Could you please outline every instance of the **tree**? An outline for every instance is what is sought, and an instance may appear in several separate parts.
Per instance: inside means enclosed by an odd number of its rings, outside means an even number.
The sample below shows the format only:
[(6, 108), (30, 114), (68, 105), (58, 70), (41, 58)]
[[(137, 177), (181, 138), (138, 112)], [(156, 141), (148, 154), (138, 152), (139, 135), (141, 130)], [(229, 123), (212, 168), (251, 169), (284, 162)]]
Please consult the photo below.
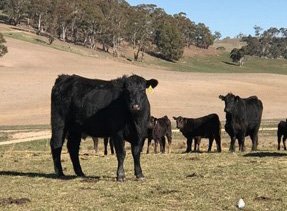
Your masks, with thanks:
[(183, 53), (183, 47), (184, 47), (182, 38), (179, 30), (177, 27), (176, 22), (173, 17), (167, 15), (158, 22), (158, 27), (155, 34), (155, 43), (159, 50), (161, 55), (166, 59), (171, 61), (174, 60), (178, 60), (182, 57)]
[(15, 25), (15, 26), (20, 23), (20, 21), (24, 18), (28, 11), (29, 1), (27, 0), (3, 0), (5, 1), (4, 8), (4, 12), (8, 15), (9, 19), (9, 23)]
[(255, 36), (258, 37), (260, 36), (260, 33), (263, 29), (259, 26), (256, 25), (253, 27), (255, 31)]
[(243, 48), (239, 49), (235, 48), (231, 51), (230, 55), (230, 59), (231, 58), (233, 62), (237, 63), (238, 61), (240, 67), (241, 66), (243, 65), (244, 55), (245, 57), (244, 50)]
[(4, 56), (8, 51), (6, 45), (5, 47), (4, 43), (6, 43), (6, 42), (3, 35), (0, 33), (0, 57)]
[(208, 27), (204, 26), (206, 25), (202, 23), (198, 23), (196, 27), (196, 44), (198, 47), (208, 49), (209, 46), (213, 44), (214, 40), (214, 38), (211, 33)]
[(215, 40), (219, 40), (222, 36), (220, 32), (219, 31), (215, 31), (213, 36)]
[(185, 13), (183, 12), (179, 12), (181, 13), (176, 14), (173, 16), (175, 19), (177, 23), (177, 26), (181, 34), (184, 44), (184, 46), (189, 47), (192, 45), (194, 45), (196, 42), (196, 26), (194, 22), (193, 22), (188, 18), (187, 18)]
[(139, 53), (142, 52), (142, 56), (141, 60), (143, 59), (144, 53), (151, 39), (152, 31), (152, 19), (151, 14), (156, 6), (154, 5), (147, 5), (144, 4), (136, 6), (130, 8), (128, 18), (127, 31), (126, 35), (127, 37), (127, 41), (132, 45), (134, 52), (134, 60), (137, 61), (139, 57)]
[(122, 0), (97, 0), (100, 11), (102, 19), (101, 26), (100, 26), (103, 30), (101, 35), (103, 39), (99, 40), (104, 44), (106, 44), (111, 45), (112, 49), (113, 53), (112, 51), (113, 56), (117, 57), (118, 55), (118, 48), (120, 44), (124, 38), (125, 31), (127, 24), (127, 13), (129, 6), (129, 5), (126, 1)]

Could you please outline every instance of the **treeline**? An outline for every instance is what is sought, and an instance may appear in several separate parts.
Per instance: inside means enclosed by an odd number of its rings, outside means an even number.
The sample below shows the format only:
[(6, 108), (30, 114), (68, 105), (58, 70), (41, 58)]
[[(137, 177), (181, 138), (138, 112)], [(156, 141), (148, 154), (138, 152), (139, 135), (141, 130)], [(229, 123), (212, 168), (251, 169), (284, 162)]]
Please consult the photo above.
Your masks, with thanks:
[(240, 49), (233, 49), (230, 54), (231, 59), (235, 62), (239, 62), (241, 66), (245, 55), (255, 56), (267, 58), (272, 58), (274, 59), (279, 58), (283, 58), (287, 59), (287, 28), (283, 28), (277, 29), (279, 28), (272, 27), (264, 31), (259, 26), (255, 26), (255, 36), (249, 35), (240, 39), (248, 44)]
[(168, 60), (178, 60), (183, 54), (184, 47), (189, 47), (193, 45), (203, 48), (208, 48), (216, 38), (207, 27), (202, 23), (196, 24), (187, 17), (185, 13), (181, 13), (173, 15), (167, 14), (163, 9), (151, 4), (145, 4), (134, 6), (129, 5), (126, 1), (122, 0), (1, 0), (0, 7), (8, 17), (7, 22), (10, 24), (16, 25), (24, 21), (29, 25), (36, 29), (37, 33), (48, 37), (51, 45), (55, 38), (66, 42), (70, 42), (95, 49), (99, 45), (102, 50), (111, 53), (115, 56), (118, 56), (118, 50), (120, 45), (124, 42), (133, 47), (135, 60), (141, 60), (145, 52), (151, 53)]

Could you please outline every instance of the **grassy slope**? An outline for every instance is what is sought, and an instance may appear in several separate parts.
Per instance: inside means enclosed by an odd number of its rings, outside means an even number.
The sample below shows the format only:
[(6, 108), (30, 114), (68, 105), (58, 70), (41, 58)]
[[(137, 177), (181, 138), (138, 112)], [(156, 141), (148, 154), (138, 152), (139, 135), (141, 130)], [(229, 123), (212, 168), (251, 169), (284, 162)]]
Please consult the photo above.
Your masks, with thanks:
[(197, 56), (191, 57), (186, 57), (182, 58), (179, 62), (173, 63), (161, 60), (153, 60), (152, 64), (159, 66), (162, 66), (169, 70), (175, 71), (190, 72), (215, 73), (270, 73), (283, 74), (287, 74), (287, 59), (278, 59), (276, 60), (272, 59), (268, 59), (253, 57), (248, 56), (245, 62), (244, 66), (240, 67), (232, 63), (229, 58), (229, 52), (225, 51), (217, 55)]
[[(163, 68), (169, 70), (176, 71), (191, 72), (214, 73), (266, 73), (287, 74), (287, 59), (269, 59), (253, 57), (247, 57), (243, 68), (233, 64), (229, 58), (229, 49), (225, 51), (220, 51), (217, 53), (210, 55), (202, 53), (202, 52), (198, 55), (184, 57), (179, 61), (175, 63), (170, 62), (162, 60), (155, 58), (150, 58), (142, 63), (138, 62), (133, 63), (137, 65), (150, 66), (157, 66), (162, 69)], [(11, 28), (5, 27), (5, 31), (9, 31), (10, 32), (2, 33), (7, 37), (18, 39), (36, 44), (42, 45), (47, 47), (51, 47), (59, 50), (78, 54), (80, 55), (92, 57), (106, 57), (111, 55), (98, 51), (96, 51), (71, 44), (65, 43), (59, 41), (55, 41), (51, 46), (46, 43), (48, 42), (47, 38), (29, 33), (11, 31), (10, 33)], [(239, 47), (243, 44), (236, 40), (227, 40), (216, 43), (214, 47), (218, 46), (222, 46), (228, 49), (232, 48), (232, 46)], [(127, 53), (126, 57), (131, 58), (133, 57)], [(117, 59), (120, 61), (127, 61), (124, 59)]]

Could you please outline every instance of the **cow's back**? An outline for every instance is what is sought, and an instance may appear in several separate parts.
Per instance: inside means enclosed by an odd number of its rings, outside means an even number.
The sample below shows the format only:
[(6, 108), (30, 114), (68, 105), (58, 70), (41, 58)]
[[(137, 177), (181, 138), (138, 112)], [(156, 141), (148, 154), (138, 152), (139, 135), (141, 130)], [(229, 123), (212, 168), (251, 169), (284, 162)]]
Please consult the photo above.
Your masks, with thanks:
[(212, 114), (202, 117), (193, 119), (189, 119), (188, 118), (187, 123), (184, 129), (184, 133), (187, 134), (192, 137), (199, 136), (206, 138), (212, 135), (217, 134), (215, 135), (220, 135), (221, 124), (219, 118), (220, 117), (216, 114)]

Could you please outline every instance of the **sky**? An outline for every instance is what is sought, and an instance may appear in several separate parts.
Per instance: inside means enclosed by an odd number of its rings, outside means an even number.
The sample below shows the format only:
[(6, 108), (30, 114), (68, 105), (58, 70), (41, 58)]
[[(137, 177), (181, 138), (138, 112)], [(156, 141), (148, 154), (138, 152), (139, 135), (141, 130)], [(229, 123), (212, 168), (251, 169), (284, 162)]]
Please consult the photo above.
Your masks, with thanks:
[(222, 38), (229, 37), (234, 37), (241, 33), (245, 35), (254, 35), (254, 27), (255, 25), (259, 26), (265, 30), (271, 27), (282, 28), (287, 28), (287, 0), (241, 0), (237, 1), (231, 0), (176, 0), (178, 1), (170, 0), (125, 0), (132, 6), (140, 4), (154, 4), (163, 9), (169, 14), (175, 14), (181, 12), (185, 12), (190, 20), (196, 23), (204, 23), (214, 34), (214, 31), (218, 31), (222, 34)]

